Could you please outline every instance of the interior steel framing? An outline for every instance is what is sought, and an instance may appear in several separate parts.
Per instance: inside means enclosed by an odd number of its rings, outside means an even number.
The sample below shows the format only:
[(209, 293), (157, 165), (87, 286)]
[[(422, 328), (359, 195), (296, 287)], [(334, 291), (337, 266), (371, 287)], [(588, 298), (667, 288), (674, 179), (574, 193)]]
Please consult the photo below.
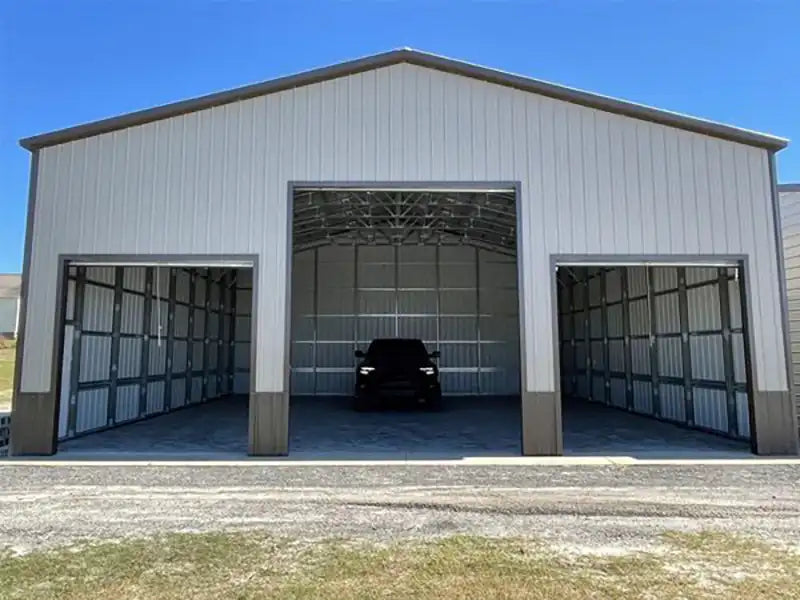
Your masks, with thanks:
[[(750, 439), (749, 378), (744, 290), (740, 267), (656, 266), (561, 266), (557, 270), (561, 387), (564, 395), (603, 403), (607, 405), (739, 439)], [(679, 403), (664, 393), (668, 389), (680, 389)], [(614, 296), (610, 297), (611, 279), (616, 279)], [(713, 370), (722, 377), (709, 377), (709, 370)], [(724, 404), (713, 399), (724, 395)], [(636, 276), (635, 290), (631, 281)]]
[[(59, 439), (63, 440), (113, 427), (234, 393), (248, 393), (250, 385), (237, 384), (237, 377), (249, 383), (249, 365), (236, 365), (236, 345), (249, 346), (249, 316), (236, 313), (236, 299), (253, 287), (239, 283), (241, 273), (251, 270), (238, 268), (123, 265), (103, 267), (78, 263), (68, 267), (63, 364), (69, 363), (67, 388), (62, 391)], [(86, 398), (92, 394), (105, 394), (105, 410), (99, 410)], [(247, 336), (236, 332), (236, 319), (247, 318)], [(136, 395), (132, 402), (124, 402), (119, 393), (133, 390)], [(107, 355), (101, 348), (110, 343)], [(188, 284), (179, 286), (179, 277)]]
[(293, 204), (293, 241), (295, 252), (330, 244), (387, 244), (391, 245), (414, 244), (468, 244), (511, 255), (516, 255), (516, 211), (513, 191), (463, 191), (340, 189), (313, 189), (296, 191)]

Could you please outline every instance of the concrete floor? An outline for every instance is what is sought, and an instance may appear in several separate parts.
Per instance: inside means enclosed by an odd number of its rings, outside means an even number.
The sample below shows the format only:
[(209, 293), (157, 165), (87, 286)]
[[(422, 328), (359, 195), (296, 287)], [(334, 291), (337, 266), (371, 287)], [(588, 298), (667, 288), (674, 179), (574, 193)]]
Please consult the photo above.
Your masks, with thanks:
[[(354, 459), (358, 458), (433, 459), (517, 456), (521, 454), (519, 400), (515, 398), (447, 398), (442, 412), (395, 411), (356, 413), (351, 409), (349, 399), (318, 399), (304, 397), (292, 399), (290, 414), (290, 456), (294, 458)], [(247, 397), (231, 397), (61, 443), (58, 454), (75, 457), (107, 456), (140, 457), (146, 456), (217, 457), (241, 458), (247, 452)], [(575, 456), (631, 456), (639, 458), (688, 458), (742, 457), (749, 453), (748, 445), (586, 402), (564, 400), (563, 409), (565, 455)]]

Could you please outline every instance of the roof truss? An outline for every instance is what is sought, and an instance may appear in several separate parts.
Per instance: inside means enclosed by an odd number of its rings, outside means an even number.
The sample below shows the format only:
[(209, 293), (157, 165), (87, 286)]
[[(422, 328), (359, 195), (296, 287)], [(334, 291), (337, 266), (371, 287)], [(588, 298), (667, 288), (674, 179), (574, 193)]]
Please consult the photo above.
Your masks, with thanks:
[(293, 207), (293, 247), (296, 252), (325, 245), (470, 245), (510, 255), (516, 255), (516, 209), (515, 196), (512, 191), (469, 191), (343, 190), (302, 190), (296, 192)]

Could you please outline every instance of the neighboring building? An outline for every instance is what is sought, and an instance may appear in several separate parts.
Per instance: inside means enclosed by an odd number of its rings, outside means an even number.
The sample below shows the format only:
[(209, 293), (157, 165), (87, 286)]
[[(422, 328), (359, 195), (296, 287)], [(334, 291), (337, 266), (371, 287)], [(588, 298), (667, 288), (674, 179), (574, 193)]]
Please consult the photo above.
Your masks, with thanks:
[(20, 143), (32, 153), (30, 207), (24, 269), (21, 372), (12, 421), (12, 453), (51, 454), (59, 441), (237, 391), (249, 394), (249, 452), (257, 456), (289, 452), (290, 394), (334, 396), (352, 391), (353, 350), (380, 336), (418, 337), (441, 351), (442, 389), (450, 395), (519, 396), (523, 454), (555, 455), (563, 452), (561, 394), (599, 402), (739, 439), (748, 439), (759, 454), (795, 454), (798, 446), (787, 361), (787, 337), (774, 162), (787, 140), (406, 49), (29, 138)]
[(11, 338), (16, 338), (18, 330), (21, 286), (21, 276), (18, 274), (0, 274), (0, 337)]
[[(782, 225), (783, 241), (783, 250), (785, 265), (786, 286), (791, 342), (792, 383), (797, 413), (800, 417), (800, 183), (778, 185)], [(800, 428), (800, 420), (797, 427)]]

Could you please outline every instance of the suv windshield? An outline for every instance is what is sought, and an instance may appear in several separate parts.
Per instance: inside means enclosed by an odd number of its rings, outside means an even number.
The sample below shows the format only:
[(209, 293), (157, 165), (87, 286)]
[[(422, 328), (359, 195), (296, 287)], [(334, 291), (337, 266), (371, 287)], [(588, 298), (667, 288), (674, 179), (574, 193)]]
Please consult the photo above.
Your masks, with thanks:
[(427, 361), (428, 354), (422, 341), (417, 339), (377, 339), (372, 341), (367, 352), (367, 356), (371, 359), (377, 361), (411, 360), (416, 361)]

